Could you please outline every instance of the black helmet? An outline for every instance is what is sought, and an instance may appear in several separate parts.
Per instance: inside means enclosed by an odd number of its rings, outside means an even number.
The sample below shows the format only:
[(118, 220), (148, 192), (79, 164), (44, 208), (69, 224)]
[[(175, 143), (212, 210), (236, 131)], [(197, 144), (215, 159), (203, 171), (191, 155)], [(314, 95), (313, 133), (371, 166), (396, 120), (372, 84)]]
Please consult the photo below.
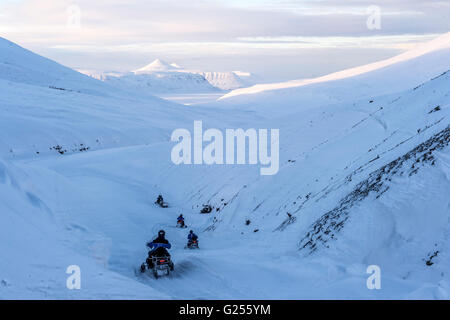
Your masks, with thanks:
[(193, 233), (193, 230), (190, 230), (189, 233)]
[(158, 233), (158, 236), (163, 237), (165, 236), (165, 231), (164, 230), (160, 230)]

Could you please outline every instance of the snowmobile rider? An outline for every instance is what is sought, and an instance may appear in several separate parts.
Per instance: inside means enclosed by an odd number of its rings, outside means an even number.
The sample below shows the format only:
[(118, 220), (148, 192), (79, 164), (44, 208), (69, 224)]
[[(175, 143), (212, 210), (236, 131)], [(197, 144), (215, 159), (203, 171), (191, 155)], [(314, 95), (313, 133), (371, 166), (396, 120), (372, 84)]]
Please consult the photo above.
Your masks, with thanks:
[(188, 237), (188, 245), (192, 243), (193, 242), (198, 240), (198, 236), (192, 231), (194, 230), (190, 230), (187, 239)]
[(163, 199), (162, 195), (158, 195), (157, 199), (155, 203), (156, 203), (162, 206), (164, 202)]
[(180, 224), (183, 228), (185, 225), (184, 218), (182, 214), (180, 214), (177, 219), (177, 224)]
[(147, 247), (148, 247), (153, 250), (149, 251), (149, 255), (156, 256), (163, 256), (165, 255), (170, 256), (170, 255), (166, 249), (170, 249), (171, 248), (171, 244), (169, 242), (165, 237), (165, 231), (161, 229), (158, 233), (158, 237), (156, 238), (152, 241), (147, 243)]
[[(170, 255), (168, 251), (166, 250), (171, 248), (171, 244), (169, 242), (165, 237), (165, 231), (161, 229), (158, 233), (158, 237), (156, 238), (152, 241), (147, 243), (147, 247), (151, 249), (152, 249), (148, 254), (147, 265), (148, 263), (149, 268), (153, 268), (152, 257), (159, 257), (166, 256), (170, 259)], [(173, 269), (173, 264), (170, 260), (170, 265), (171, 269)]]

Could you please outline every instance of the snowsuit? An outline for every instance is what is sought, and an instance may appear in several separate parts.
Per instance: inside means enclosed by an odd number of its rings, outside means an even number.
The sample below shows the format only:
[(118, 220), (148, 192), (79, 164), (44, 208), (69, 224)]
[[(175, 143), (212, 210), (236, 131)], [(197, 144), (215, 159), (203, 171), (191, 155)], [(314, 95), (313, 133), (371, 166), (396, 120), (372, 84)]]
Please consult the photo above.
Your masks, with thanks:
[(151, 250), (152, 249), (149, 253), (149, 257), (156, 256), (156, 257), (163, 256), (167, 256), (171, 257), (167, 250), (171, 248), (171, 245), (168, 240), (163, 237), (159, 237), (155, 238), (152, 242), (147, 243), (147, 248), (148, 246)]
[(184, 221), (184, 217), (180, 216), (177, 218), (177, 224), (180, 223), (184, 228), (185, 224)]
[[(148, 258), (146, 260), (147, 264), (149, 268), (153, 268), (152, 256), (153, 257), (160, 257), (165, 256), (169, 257), (169, 261), (171, 259), (170, 256), (169, 252), (166, 250), (171, 248), (171, 245), (168, 240), (163, 237), (159, 236), (151, 242), (148, 242), (146, 246), (153, 250), (151, 250), (148, 254)], [(173, 270), (173, 263), (174, 262), (170, 261), (170, 265), (172, 270)]]

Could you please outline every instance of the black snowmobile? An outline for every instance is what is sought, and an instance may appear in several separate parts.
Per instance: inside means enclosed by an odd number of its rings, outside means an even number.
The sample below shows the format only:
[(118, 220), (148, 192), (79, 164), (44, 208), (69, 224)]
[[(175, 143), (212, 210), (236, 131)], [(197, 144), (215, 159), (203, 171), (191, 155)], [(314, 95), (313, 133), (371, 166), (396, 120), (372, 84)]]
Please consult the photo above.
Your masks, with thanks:
[(157, 204), (161, 207), (163, 208), (167, 208), (168, 206), (169, 205), (165, 202), (164, 201), (162, 195), (158, 195), (157, 200), (156, 199), (155, 204)]
[(214, 208), (210, 205), (203, 205), (203, 207), (200, 212), (200, 213), (205, 214), (211, 213), (213, 209)]
[(188, 238), (188, 242), (186, 246), (184, 247), (187, 249), (197, 249), (199, 248), (198, 241), (198, 236), (192, 231), (194, 230), (190, 230), (189, 233)]
[(188, 241), (188, 242), (185, 248), (188, 249), (199, 249), (198, 240), (198, 239), (196, 240), (192, 240)]
[(182, 214), (180, 214), (180, 215), (177, 219), (177, 223), (176, 227), (181, 228), (187, 228), (186, 224), (185, 223), (184, 218)]
[[(155, 257), (157, 256), (153, 256), (148, 258), (147, 264), (150, 265), (149, 270), (152, 270), (152, 272), (155, 278), (157, 278), (161, 276), (167, 276), (171, 273), (169, 272), (174, 270), (173, 265), (171, 261), (170, 256), (163, 256)], [(145, 266), (143, 267), (141, 265), (141, 272), (146, 272), (145, 271)], [(142, 271), (142, 267), (143, 268), (144, 268), (144, 270)]]
[(155, 278), (158, 278), (159, 276), (168, 275), (174, 270), (174, 265), (171, 259), (171, 257), (167, 249), (171, 249), (171, 246), (167, 239), (165, 239), (165, 233), (163, 229), (158, 232), (158, 237), (151, 242), (147, 243), (147, 247), (151, 249), (148, 253), (148, 257), (145, 263), (142, 264), (140, 268), (141, 273), (145, 273), (146, 269), (151, 270)]

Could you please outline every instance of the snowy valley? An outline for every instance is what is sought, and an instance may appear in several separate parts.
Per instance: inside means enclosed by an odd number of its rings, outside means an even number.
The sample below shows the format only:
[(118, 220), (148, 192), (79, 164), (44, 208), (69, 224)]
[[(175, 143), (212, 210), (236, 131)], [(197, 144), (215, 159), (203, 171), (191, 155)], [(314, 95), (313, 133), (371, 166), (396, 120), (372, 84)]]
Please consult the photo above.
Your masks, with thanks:
[[(0, 298), (41, 299), (424, 299), (450, 299), (450, 293), (450, 32), (427, 44), (387, 60), (314, 79), (250, 86), (243, 73), (192, 72), (158, 60), (143, 68), (124, 74), (101, 74), (93, 78), (35, 54), (0, 37), (0, 200)], [(192, 130), (195, 120), (202, 120), (204, 128), (280, 129), (280, 164), (278, 174), (263, 176), (255, 165), (175, 165), (171, 160), (171, 133), (180, 127)], [(167, 278), (155, 279), (137, 271), (147, 254), (145, 245), (162, 228), (171, 242), (175, 271)], [(220, 99), (190, 107), (155, 96), (174, 91), (178, 93), (217, 93)], [(200, 250), (185, 250), (187, 230), (175, 228), (176, 218), (181, 212), (185, 216), (187, 226), (199, 235)], [(71, 265), (81, 266), (82, 290), (68, 290), (66, 268)], [(382, 273), (382, 290), (369, 290), (366, 285), (369, 265), (378, 265)], [(153, 203), (161, 193), (170, 206), (162, 209)], [(211, 214), (199, 214), (204, 204), (213, 208)]]

